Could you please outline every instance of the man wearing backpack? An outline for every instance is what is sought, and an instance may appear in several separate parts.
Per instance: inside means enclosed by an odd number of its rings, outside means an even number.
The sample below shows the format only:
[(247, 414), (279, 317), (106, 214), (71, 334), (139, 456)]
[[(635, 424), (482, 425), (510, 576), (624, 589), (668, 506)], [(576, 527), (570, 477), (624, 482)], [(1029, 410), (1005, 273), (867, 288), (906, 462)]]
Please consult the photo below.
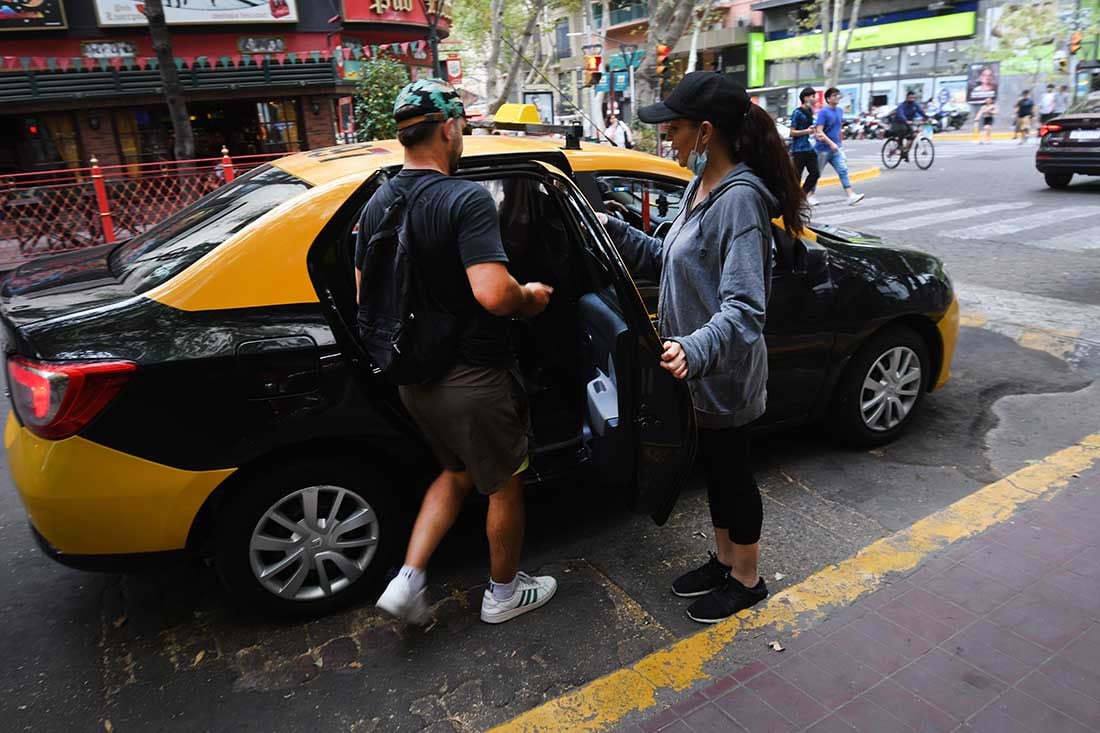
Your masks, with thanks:
[(431, 619), (425, 591), (427, 563), (474, 488), (489, 497), (486, 531), (490, 548), (490, 583), (482, 598), (481, 620), (497, 624), (543, 605), (556, 593), (556, 582), (551, 576), (533, 577), (517, 570), (524, 529), (523, 472), (527, 467), (529, 415), (510, 342), (508, 316), (532, 317), (544, 311), (553, 289), (541, 283), (520, 284), (508, 273), (494, 199), (476, 182), (453, 178), (463, 151), (464, 107), (454, 87), (439, 79), (422, 79), (405, 86), (395, 100), (394, 115), (405, 157), (403, 169), (376, 192), (361, 215), (355, 259), (359, 292), (361, 334), (372, 328), (363, 314), (371, 314), (371, 292), (364, 277), (363, 261), (372, 261), (367, 250), (391, 206), (404, 201), (402, 242), (407, 242), (412, 276), (424, 280), (416, 284), (436, 301), (434, 306), (455, 329), (449, 353), (432, 354), (442, 376), (426, 384), (399, 384), (399, 395), (444, 469), (426, 492), (408, 545), (404, 565), (378, 600), (377, 607), (409, 623), (423, 625)]
[(798, 177), (801, 181), (803, 169), (808, 172), (802, 187), (807, 201), (812, 207), (818, 204), (815, 194), (820, 174), (817, 156), (810, 138), (816, 134), (812, 104), (816, 94), (815, 90), (809, 86), (800, 91), (800, 106), (793, 111), (790, 120), (791, 138), (790, 151)]

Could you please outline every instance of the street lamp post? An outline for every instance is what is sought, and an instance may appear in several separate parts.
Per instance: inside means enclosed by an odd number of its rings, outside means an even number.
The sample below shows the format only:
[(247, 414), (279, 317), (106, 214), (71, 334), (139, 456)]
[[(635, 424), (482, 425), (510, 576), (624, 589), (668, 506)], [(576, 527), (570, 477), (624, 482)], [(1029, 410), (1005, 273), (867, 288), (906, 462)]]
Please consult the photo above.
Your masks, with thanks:
[(439, 42), (438, 27), (440, 16), (440, 4), (443, 0), (422, 0), (426, 18), (429, 24), (429, 35), (428, 39), (432, 58), (432, 76), (438, 78), (444, 78), (440, 71), (438, 46)]

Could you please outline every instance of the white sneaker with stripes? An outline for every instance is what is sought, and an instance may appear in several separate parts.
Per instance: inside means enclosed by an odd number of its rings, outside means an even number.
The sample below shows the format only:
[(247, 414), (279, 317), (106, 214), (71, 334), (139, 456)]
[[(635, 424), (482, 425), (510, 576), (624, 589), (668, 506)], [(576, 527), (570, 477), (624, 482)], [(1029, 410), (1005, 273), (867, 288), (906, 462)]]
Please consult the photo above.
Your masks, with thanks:
[(484, 591), (480, 617), (483, 622), (494, 624), (504, 622), (544, 605), (553, 597), (557, 588), (557, 582), (553, 577), (547, 576), (534, 577), (522, 572), (518, 572), (516, 590), (512, 597), (501, 602), (494, 599), (490, 590)]

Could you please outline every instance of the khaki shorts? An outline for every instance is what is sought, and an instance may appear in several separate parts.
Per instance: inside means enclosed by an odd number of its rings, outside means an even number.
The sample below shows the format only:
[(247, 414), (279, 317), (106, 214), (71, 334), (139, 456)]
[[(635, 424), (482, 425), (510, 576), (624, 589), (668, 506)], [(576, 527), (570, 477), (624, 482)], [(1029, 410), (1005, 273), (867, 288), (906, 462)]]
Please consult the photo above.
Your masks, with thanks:
[(479, 492), (489, 495), (499, 490), (513, 477), (527, 468), (530, 418), (526, 394), (517, 375), (508, 369), (480, 367), (460, 364), (448, 371), (440, 381), (430, 384), (399, 387), (400, 398), (427, 440), (435, 455), (445, 469), (468, 472)]
[(1031, 123), (1031, 116), (1026, 116), (1024, 117), (1018, 117), (1016, 131), (1021, 132), (1030, 131)]

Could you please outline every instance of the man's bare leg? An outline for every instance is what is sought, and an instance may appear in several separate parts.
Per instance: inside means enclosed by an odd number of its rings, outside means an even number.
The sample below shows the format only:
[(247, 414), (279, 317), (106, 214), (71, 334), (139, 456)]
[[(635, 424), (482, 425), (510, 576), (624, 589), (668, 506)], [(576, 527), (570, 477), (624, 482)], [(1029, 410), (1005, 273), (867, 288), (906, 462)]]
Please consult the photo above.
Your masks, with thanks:
[(431, 556), (456, 520), (466, 499), (474, 488), (473, 482), (468, 473), (445, 470), (432, 482), (424, 498), (410, 538), (404, 564), (421, 570), (425, 569)]
[(490, 576), (494, 582), (504, 584), (511, 582), (515, 577), (518, 570), (525, 526), (524, 491), (523, 478), (517, 475), (512, 477), (504, 487), (490, 496), (486, 524), (486, 533), (490, 550)]

